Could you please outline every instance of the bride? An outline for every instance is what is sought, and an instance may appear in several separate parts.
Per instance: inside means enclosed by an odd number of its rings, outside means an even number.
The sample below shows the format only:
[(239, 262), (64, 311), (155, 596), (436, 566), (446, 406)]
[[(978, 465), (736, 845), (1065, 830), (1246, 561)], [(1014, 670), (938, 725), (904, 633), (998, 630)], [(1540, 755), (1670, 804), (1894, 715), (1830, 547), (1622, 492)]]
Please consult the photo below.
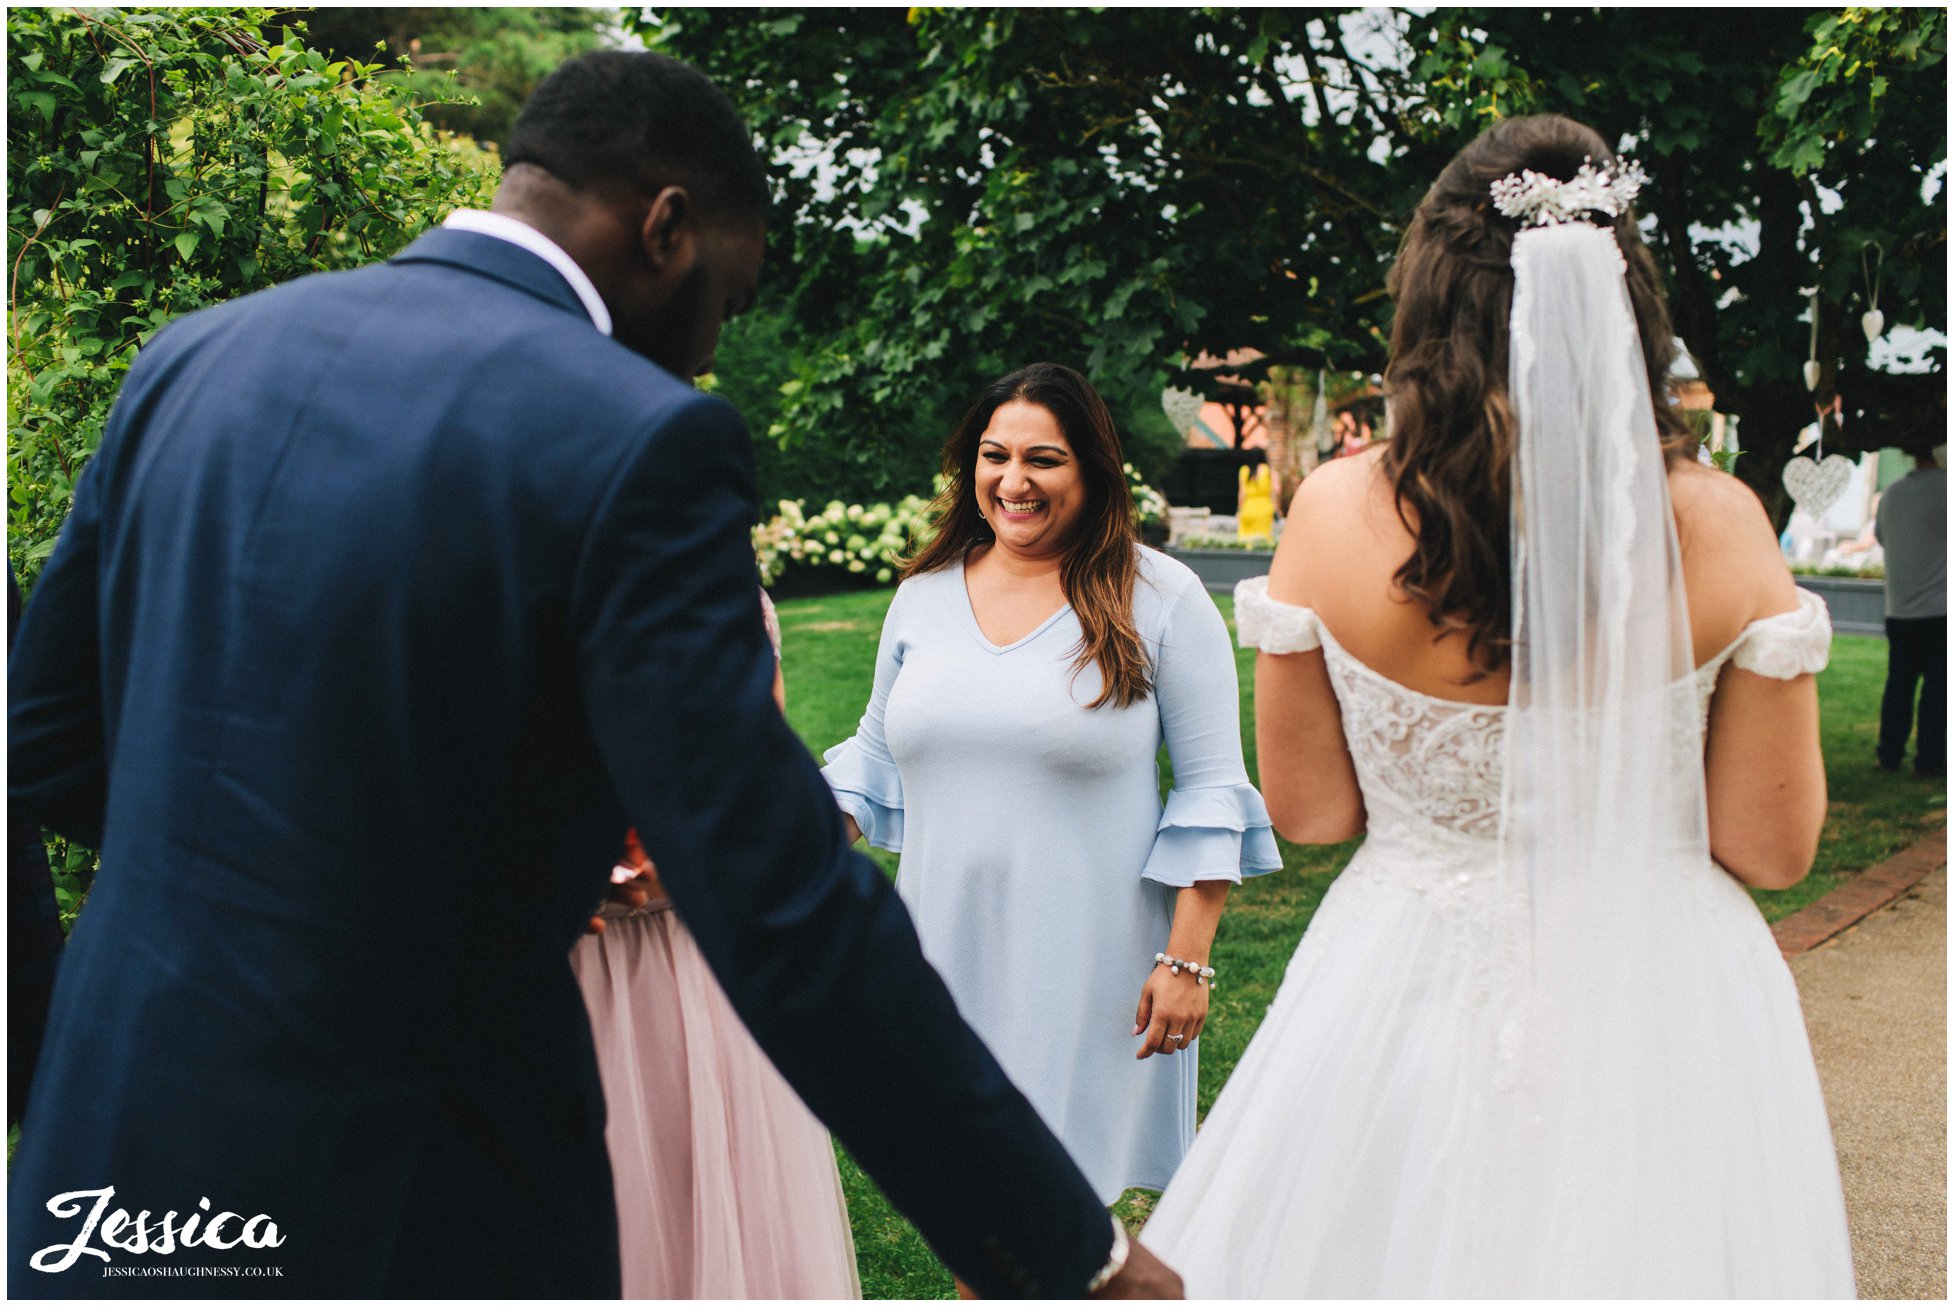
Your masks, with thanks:
[(1813, 678), (1830, 646), (1824, 606), (1792, 585), (1762, 507), (1736, 479), (1701, 466), (1665, 383), (1675, 349), (1655, 269), (1628, 205), (1642, 179), (1584, 125), (1545, 115), (1499, 123), (1452, 160), (1420, 205), (1393, 270), (1392, 439), (1379, 451), (1319, 468), (1300, 489), (1269, 577), (1242, 585), (1236, 611), (1243, 643), (1259, 647), (1257, 721), (1265, 794), (1278, 830), (1301, 843), (1368, 837), (1323, 902), (1260, 1029), (1147, 1227), (1148, 1242), (1184, 1275), (1190, 1297), (1850, 1297), (1854, 1284), (1836, 1157), (1792, 979), (1744, 886), (1785, 887), (1807, 871), (1826, 809)]

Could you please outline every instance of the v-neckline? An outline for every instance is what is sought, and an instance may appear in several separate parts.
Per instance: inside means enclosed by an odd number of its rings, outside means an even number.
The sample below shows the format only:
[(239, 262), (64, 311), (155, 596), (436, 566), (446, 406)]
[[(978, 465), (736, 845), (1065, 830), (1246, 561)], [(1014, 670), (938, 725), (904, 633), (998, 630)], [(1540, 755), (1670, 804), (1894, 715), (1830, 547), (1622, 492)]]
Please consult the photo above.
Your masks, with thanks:
[(958, 564), (958, 578), (964, 601), (963, 606), (969, 621), (972, 634), (980, 645), (992, 654), (1008, 653), (1036, 639), (1072, 609), (1071, 602), (1065, 602), (1027, 634), (1008, 644), (1000, 646), (986, 636), (978, 619), (968, 586), (967, 573), (967, 560)]

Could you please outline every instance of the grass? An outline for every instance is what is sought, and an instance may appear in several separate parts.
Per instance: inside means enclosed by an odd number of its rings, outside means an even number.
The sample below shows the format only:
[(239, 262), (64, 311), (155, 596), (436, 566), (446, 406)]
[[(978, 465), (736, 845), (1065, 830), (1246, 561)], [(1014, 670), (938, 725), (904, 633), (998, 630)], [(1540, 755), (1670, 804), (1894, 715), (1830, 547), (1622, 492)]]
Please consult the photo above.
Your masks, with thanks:
[[(1874, 637), (1838, 636), (1829, 669), (1820, 676), (1821, 726), (1832, 805), (1813, 873), (1791, 890), (1754, 893), (1764, 916), (1774, 921), (1806, 905), (1854, 874), (1946, 822), (1946, 782), (1879, 770), (1874, 761), (1879, 701), (1885, 670), (1885, 642)], [(1229, 982), (1217, 991), (1213, 1015), (1202, 1041), (1197, 1107), (1204, 1116), (1264, 1016), (1304, 927), (1356, 844), (1307, 848), (1280, 841), (1284, 871), (1247, 881), (1233, 893), (1216, 939), (1213, 961)], [(852, 733), (868, 697), (880, 627), (893, 591), (881, 590), (781, 602), (789, 719), (816, 755)], [(953, 1298), (952, 1279), (917, 1234), (844, 1153), (840, 1162), (866, 1298)], [(1253, 734), (1253, 653), (1238, 649), (1244, 740), (1251, 779), (1258, 775)], [(1115, 1209), (1132, 1229), (1143, 1224), (1155, 1196), (1130, 1190)], [(898, 859), (877, 850), (875, 857), (893, 874)], [(1217, 600), (1232, 628), (1232, 601)]]
[(1830, 804), (1828, 819), (1812, 871), (1803, 882), (1785, 891), (1755, 894), (1766, 917), (1774, 921), (1809, 904), (1859, 871), (1903, 849), (1929, 831), (1946, 824), (1946, 779), (1917, 777), (1909, 770), (1882, 772), (1875, 762), (1880, 700), (1886, 669), (1886, 642), (1878, 637), (1839, 635), (1834, 640), (1829, 667), (1819, 676), (1822, 746), (1825, 755)]

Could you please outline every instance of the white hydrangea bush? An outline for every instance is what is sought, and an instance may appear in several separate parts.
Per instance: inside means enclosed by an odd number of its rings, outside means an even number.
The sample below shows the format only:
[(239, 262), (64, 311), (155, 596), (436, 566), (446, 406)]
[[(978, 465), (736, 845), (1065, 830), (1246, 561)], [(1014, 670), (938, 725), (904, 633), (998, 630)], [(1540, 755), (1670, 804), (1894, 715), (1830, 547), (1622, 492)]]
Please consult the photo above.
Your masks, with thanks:
[(911, 495), (894, 504), (846, 504), (834, 499), (812, 514), (803, 500), (779, 500), (775, 517), (753, 529), (753, 539), (763, 581), (770, 586), (791, 565), (835, 568), (859, 575), (872, 572), (877, 583), (891, 582), (900, 559), (923, 530), (928, 499)]
[(1167, 520), (1168, 506), (1166, 498), (1160, 491), (1147, 484), (1131, 463), (1124, 463), (1123, 467), (1130, 487), (1137, 523), (1142, 527), (1161, 524)]
[[(772, 585), (790, 566), (840, 569), (855, 575), (872, 574), (877, 583), (891, 583), (902, 558), (923, 538), (928, 528), (930, 499), (912, 494), (895, 503), (849, 504), (833, 499), (812, 514), (804, 500), (780, 500), (774, 517), (753, 529), (753, 541), (764, 584)], [(1166, 522), (1166, 497), (1142, 480), (1130, 463), (1124, 467), (1131, 488), (1137, 522), (1143, 526)], [(938, 476), (933, 490), (942, 493), (943, 477)]]

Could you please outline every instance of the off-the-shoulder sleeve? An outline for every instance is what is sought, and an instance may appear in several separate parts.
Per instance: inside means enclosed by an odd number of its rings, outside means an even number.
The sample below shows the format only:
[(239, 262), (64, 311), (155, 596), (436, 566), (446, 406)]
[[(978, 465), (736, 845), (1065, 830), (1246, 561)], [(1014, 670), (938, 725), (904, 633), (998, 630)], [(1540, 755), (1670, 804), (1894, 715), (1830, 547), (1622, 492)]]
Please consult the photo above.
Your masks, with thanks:
[(1826, 604), (1818, 594), (1800, 588), (1798, 608), (1751, 623), (1742, 633), (1730, 656), (1735, 666), (1763, 676), (1784, 680), (1821, 671), (1829, 661), (1832, 628)]
[(871, 695), (855, 735), (825, 752), (823, 773), (840, 807), (852, 817), (870, 845), (900, 853), (903, 834), (903, 791), (899, 771), (885, 743), (884, 716), (887, 700), (901, 669), (900, 613), (902, 594), (900, 588), (885, 618), (878, 649)]
[(1260, 576), (1238, 582), (1235, 592), (1235, 615), (1239, 640), (1243, 648), (1255, 648), (1271, 654), (1306, 652), (1321, 648), (1321, 637), (1314, 610), (1271, 599), (1267, 594), (1268, 576)]
[(1143, 878), (1179, 888), (1210, 880), (1237, 882), (1244, 876), (1280, 869), (1281, 863), (1265, 802), (1248, 780), (1242, 753), (1239, 690), (1233, 650), (1217, 607), (1198, 583), (1191, 584), (1171, 603), (1154, 672), (1155, 698), (1174, 771), (1174, 787), (1167, 798)]

